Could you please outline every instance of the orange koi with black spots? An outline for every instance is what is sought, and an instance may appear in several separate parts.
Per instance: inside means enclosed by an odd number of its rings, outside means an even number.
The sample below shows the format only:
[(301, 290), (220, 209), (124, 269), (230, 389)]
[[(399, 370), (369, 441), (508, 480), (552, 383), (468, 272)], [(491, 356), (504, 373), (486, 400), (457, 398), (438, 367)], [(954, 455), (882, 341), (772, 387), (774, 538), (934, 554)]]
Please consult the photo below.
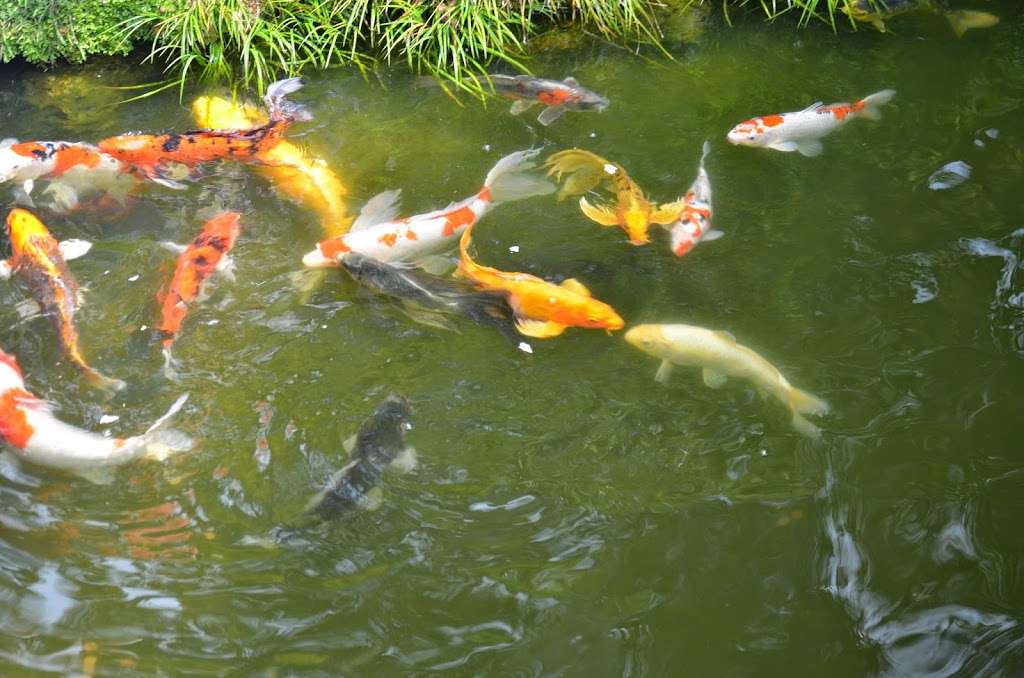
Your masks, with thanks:
[(240, 232), (240, 214), (233, 212), (225, 212), (207, 221), (199, 235), (179, 253), (172, 281), (158, 295), (162, 315), (158, 330), (162, 336), (166, 370), (171, 373), (174, 362), (170, 351), (189, 309), (202, 295), (206, 281), (216, 272), (227, 270), (230, 265), (228, 255)]
[(180, 184), (164, 176), (167, 164), (176, 163), (191, 167), (207, 162), (229, 158), (245, 162), (268, 162), (263, 156), (281, 140), (286, 129), (294, 122), (312, 118), (305, 108), (285, 101), (285, 96), (299, 89), (302, 85), (298, 78), (289, 78), (269, 85), (265, 98), (270, 114), (268, 124), (243, 130), (201, 130), (157, 135), (139, 134), (124, 134), (99, 141), (98, 147), (124, 163), (130, 169), (158, 183), (174, 188), (182, 188)]

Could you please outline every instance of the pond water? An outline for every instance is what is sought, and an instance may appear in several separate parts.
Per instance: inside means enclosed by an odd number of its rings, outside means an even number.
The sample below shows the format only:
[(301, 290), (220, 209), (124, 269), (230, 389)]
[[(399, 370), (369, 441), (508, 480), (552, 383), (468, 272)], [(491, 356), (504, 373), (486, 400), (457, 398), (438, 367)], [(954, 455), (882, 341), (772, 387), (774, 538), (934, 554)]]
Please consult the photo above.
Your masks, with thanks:
[[(569, 113), (548, 128), (536, 123), (537, 108), (513, 118), (505, 102), (459, 104), (404, 72), (382, 70), (367, 80), (346, 68), (313, 73), (295, 96), (316, 118), (291, 128), (288, 137), (326, 159), (345, 183), (352, 211), (381, 190), (402, 188), (405, 214), (424, 212), (474, 194), (497, 157), (518, 149), (584, 147), (621, 164), (661, 203), (679, 197), (692, 182), (705, 138), (720, 238), (677, 260), (660, 228), (645, 248), (587, 220), (573, 202), (540, 197), (500, 206), (480, 223), (474, 238), (479, 262), (559, 280), (576, 276), (633, 324), (683, 322), (729, 331), (832, 406), (819, 441), (794, 432), (784, 409), (739, 381), (711, 391), (694, 368), (677, 368), (667, 386), (653, 380), (658, 363), (612, 333), (571, 329), (523, 354), (492, 330), (461, 321), (457, 333), (419, 324), (334, 270), (304, 293), (293, 275), (322, 232), (315, 214), (283, 197), (249, 165), (213, 164), (183, 192), (152, 185), (119, 212), (39, 213), (58, 237), (92, 239), (95, 249), (70, 265), (87, 294), (79, 319), (84, 351), (94, 365), (130, 385), (109, 400), (87, 386), (61, 355), (50, 323), (19, 318), (20, 288), (0, 286), (0, 346), (20, 358), (30, 390), (56, 404), (61, 419), (92, 429), (134, 434), (160, 415), (180, 392), (192, 396), (173, 425), (199, 441), (196, 450), (165, 462), (127, 465), (105, 486), (16, 461), (8, 447), (0, 465), (0, 673), (394, 675), (401, 672), (540, 675), (1020, 675), (1024, 668), (1024, 447), (1018, 424), (1024, 395), (1024, 309), (1020, 261), (1024, 251), (1024, 17), (1013, 0), (985, 3), (1003, 22), (958, 40), (939, 16), (901, 17), (890, 35), (745, 22), (712, 26), (696, 44), (672, 48), (676, 61), (648, 60), (603, 43), (537, 55), (529, 64), (539, 76), (574, 77), (612, 100), (604, 113)], [(170, 92), (94, 114), (92, 98), (112, 95), (91, 84), (138, 84), (154, 76), (142, 69), (99, 64), (44, 73), (14, 66), (0, 72), (0, 137), (91, 141), (130, 130), (191, 129), (188, 103), (204, 89)], [(347, 460), (341, 444), (392, 390), (413, 403), (418, 469), (385, 475), (383, 506), (316, 527), (282, 544), (272, 539)], [(183, 365), (178, 383), (162, 376), (155, 295), (174, 267), (162, 240), (187, 241), (220, 208), (243, 213), (234, 282), (222, 278), (188, 318), (174, 352)], [(899, 92), (877, 122), (856, 120), (826, 139), (820, 157), (730, 146), (724, 133), (748, 117), (857, 98), (885, 87)], [(953, 160), (974, 168), (967, 182), (947, 190), (929, 190), (929, 175)]]

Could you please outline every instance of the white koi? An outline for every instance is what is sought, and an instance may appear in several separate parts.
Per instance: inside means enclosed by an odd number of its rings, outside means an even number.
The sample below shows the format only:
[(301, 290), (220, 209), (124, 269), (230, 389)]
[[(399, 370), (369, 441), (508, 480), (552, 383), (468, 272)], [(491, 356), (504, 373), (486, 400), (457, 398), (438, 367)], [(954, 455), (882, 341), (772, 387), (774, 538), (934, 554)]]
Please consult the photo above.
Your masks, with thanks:
[(654, 379), (663, 383), (667, 381), (674, 365), (702, 367), (703, 382), (710, 388), (720, 388), (729, 377), (750, 381), (762, 395), (774, 397), (790, 410), (793, 427), (802, 434), (815, 438), (820, 437), (820, 430), (802, 415), (824, 415), (830, 410), (828, 404), (814, 395), (793, 387), (777, 368), (753, 350), (737, 343), (734, 337), (727, 332), (682, 324), (649, 324), (632, 327), (625, 335), (626, 341), (640, 350), (663, 360)]
[(99, 483), (109, 468), (140, 458), (163, 460), (171, 452), (185, 451), (191, 447), (191, 440), (186, 443), (183, 435), (171, 444), (155, 435), (168, 419), (179, 411), (187, 399), (187, 394), (178, 398), (165, 415), (156, 421), (144, 434), (127, 438), (109, 438), (65, 423), (54, 416), (50, 404), (36, 397), (26, 390), (21, 370), (14, 356), (0, 350), (0, 439), (15, 449), (19, 457), (40, 465), (67, 471)]
[(357, 252), (382, 261), (418, 261), (429, 255), (440, 253), (455, 246), (464, 229), (474, 224), (497, 204), (553, 192), (555, 188), (549, 181), (529, 173), (535, 166), (533, 160), (540, 150), (527, 150), (510, 154), (501, 159), (489, 172), (481, 189), (474, 195), (440, 210), (404, 218), (397, 218), (400, 190), (382, 192), (368, 201), (348, 233), (321, 241), (316, 248), (303, 257), (303, 263), (310, 268), (338, 267), (337, 258), (348, 252)]
[(892, 100), (896, 92), (890, 88), (870, 95), (854, 103), (837, 103), (825, 105), (818, 101), (802, 111), (761, 116), (739, 123), (726, 136), (731, 144), (769, 148), (784, 152), (797, 151), (803, 155), (810, 157), (819, 155), (823, 149), (820, 139), (856, 118), (880, 120), (880, 107)]
[(698, 242), (715, 240), (723, 235), (722, 231), (711, 230), (712, 208), (712, 191), (710, 181), (703, 162), (710, 151), (710, 143), (705, 140), (696, 178), (683, 198), (679, 201), (682, 205), (682, 210), (676, 222), (664, 227), (670, 232), (670, 248), (675, 255), (681, 257), (691, 250)]

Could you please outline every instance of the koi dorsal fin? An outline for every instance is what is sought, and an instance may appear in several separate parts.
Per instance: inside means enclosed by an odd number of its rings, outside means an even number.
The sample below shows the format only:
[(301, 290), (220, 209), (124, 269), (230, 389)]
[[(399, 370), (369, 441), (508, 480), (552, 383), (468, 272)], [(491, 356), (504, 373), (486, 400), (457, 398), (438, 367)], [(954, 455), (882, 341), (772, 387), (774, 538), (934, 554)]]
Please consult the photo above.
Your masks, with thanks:
[(569, 291), (580, 295), (589, 297), (592, 296), (590, 290), (581, 282), (573, 278), (563, 280), (560, 284), (561, 287)]
[(379, 193), (366, 202), (357, 218), (352, 224), (351, 231), (362, 230), (378, 224), (394, 220), (398, 213), (401, 194), (401, 189), (396, 189)]
[(578, 87), (579, 85), (578, 81), (572, 76), (567, 76), (569, 77), (564, 78), (562, 82), (567, 85), (571, 87)]
[(799, 112), (802, 112), (800, 113), (813, 111), (823, 106), (823, 101), (817, 101)]

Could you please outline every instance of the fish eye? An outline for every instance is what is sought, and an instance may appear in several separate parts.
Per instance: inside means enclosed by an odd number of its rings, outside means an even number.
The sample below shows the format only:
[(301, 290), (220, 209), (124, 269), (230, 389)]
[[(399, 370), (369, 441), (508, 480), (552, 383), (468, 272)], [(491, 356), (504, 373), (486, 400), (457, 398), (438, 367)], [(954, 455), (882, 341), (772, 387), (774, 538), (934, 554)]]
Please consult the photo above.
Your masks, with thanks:
[(756, 135), (752, 133), (748, 135), (748, 140), (754, 140), (756, 137)]

